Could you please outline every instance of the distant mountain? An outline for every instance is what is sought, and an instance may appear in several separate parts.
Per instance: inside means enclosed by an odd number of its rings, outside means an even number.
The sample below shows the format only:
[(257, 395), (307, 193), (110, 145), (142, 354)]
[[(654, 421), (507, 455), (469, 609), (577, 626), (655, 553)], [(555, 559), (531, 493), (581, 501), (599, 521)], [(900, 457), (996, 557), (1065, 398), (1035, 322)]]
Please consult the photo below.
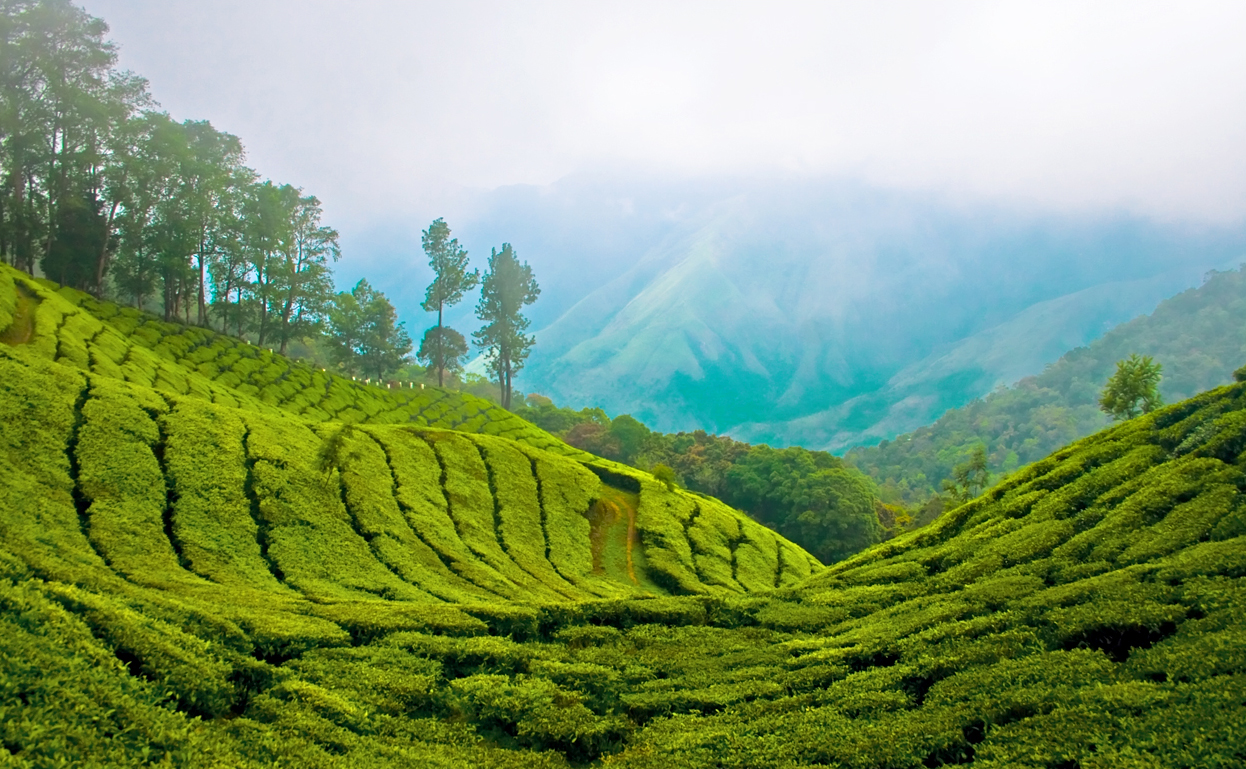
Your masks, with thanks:
[(1151, 356), (1164, 367), (1160, 391), (1169, 403), (1231, 381), (1233, 371), (1246, 362), (1246, 273), (1239, 269), (1212, 274), (1204, 284), (1164, 301), (1150, 314), (1122, 324), (1087, 346), (1074, 349), (1041, 372), (942, 415), (935, 423), (872, 447), (858, 447), (845, 454), (847, 459), (876, 480), (887, 501), (914, 503), (933, 493), (956, 464), (965, 460), (975, 445), (986, 445), (994, 473), (1007, 472), (1044, 457), (1058, 447), (1099, 430), (1109, 421), (1097, 407), (1097, 396), (1119, 360), (1135, 353)]
[[(1036, 373), (1067, 349), (1086, 343), (1116, 324), (1150, 310), (1162, 299), (1197, 284), (1206, 270), (1236, 263), (1246, 254), (1246, 230), (1194, 228), (1123, 217), (1072, 217), (947, 202), (936, 197), (827, 182), (735, 182), (720, 183), (715, 198), (699, 187), (649, 251), (543, 328), (520, 385), (571, 406), (601, 406), (612, 414), (631, 413), (659, 431), (701, 428), (755, 442), (837, 449), (899, 434), (1022, 376)], [(669, 209), (637, 202), (635, 209), (653, 217)], [(641, 202), (650, 193), (638, 188), (630, 198)]]
[(1194, 280), (1193, 270), (1176, 269), (1146, 279), (1109, 282), (1029, 306), (1008, 321), (946, 346), (896, 373), (882, 388), (851, 399), (830, 409), (784, 423), (756, 423), (743, 425), (734, 431), (743, 438), (771, 435), (779, 443), (799, 443), (833, 451), (890, 438), (921, 424), (929, 424), (950, 408), (961, 406), (974, 398), (1038, 372), (1064, 352), (1085, 345), (1142, 308), (1151, 308), (1172, 294), (1174, 289)]

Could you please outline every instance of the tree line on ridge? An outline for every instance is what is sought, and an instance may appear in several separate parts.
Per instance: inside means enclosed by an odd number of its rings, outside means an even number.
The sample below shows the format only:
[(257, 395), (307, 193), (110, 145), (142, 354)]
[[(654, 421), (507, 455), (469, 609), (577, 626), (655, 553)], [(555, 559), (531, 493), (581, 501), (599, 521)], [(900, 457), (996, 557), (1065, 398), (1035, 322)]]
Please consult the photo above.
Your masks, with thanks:
[[(106, 38), (108, 25), (66, 0), (5, 0), (0, 6), (0, 96), (0, 259), (33, 275), (39, 272), (58, 283), (163, 314), (164, 319), (211, 327), (278, 350), (324, 359), (348, 375), (384, 379), (409, 363), (413, 344), (389, 299), (364, 279), (348, 291), (336, 291), (331, 266), (341, 258), (338, 232), (323, 221), (322, 201), (300, 188), (263, 178), (247, 164), (242, 140), (202, 120), (177, 121), (159, 109), (142, 77), (117, 68), (117, 46)], [(479, 283), (484, 291), (477, 312), (485, 326), (473, 335), (508, 402), (511, 382), (533, 344), (520, 310), (540, 293), (528, 265), (519, 263), (509, 243), (492, 255), (486, 275), (442, 270), (467, 253), (441, 252), (457, 245), (440, 219), (423, 235), (435, 276), (424, 309), (438, 312), (438, 323), (424, 336), (417, 356), (444, 379), (445, 371), (456, 371), (467, 350), (462, 335), (442, 325), (441, 310)]]

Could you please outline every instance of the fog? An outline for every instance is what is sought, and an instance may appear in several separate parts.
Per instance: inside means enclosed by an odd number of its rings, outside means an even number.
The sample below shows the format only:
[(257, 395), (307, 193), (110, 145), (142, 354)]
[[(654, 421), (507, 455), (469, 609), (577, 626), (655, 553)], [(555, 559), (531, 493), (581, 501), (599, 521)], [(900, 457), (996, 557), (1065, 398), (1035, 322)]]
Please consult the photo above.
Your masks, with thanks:
[(177, 118), (205, 118), (242, 137), (259, 172), (315, 191), (347, 235), (380, 219), (446, 211), (465, 190), (549, 183), (574, 172), (636, 170), (687, 176), (748, 173), (843, 176), (891, 187), (927, 189), (1060, 209), (1117, 209), (1164, 218), (1234, 221), (1246, 209), (1246, 3), (896, 3), (681, 3), (329, 2), (325, 0), (88, 0), (85, 8), (109, 21), (124, 65), (149, 78), (155, 98)]

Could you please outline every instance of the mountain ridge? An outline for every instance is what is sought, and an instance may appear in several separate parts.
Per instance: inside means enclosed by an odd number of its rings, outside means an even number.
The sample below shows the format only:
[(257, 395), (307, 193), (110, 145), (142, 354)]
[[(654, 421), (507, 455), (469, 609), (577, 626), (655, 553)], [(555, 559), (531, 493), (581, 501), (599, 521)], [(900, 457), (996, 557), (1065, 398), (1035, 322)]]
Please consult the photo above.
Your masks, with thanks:
[[(633, 265), (536, 333), (538, 341), (521, 379), (522, 386), (573, 407), (601, 406), (611, 413), (630, 413), (662, 432), (703, 429), (760, 442), (822, 445), (818, 438), (784, 425), (871, 392), (882, 398), (892, 378), (941, 349), (1014, 320), (1033, 307), (1098, 286), (1105, 295), (1127, 266), (1133, 280), (1167, 282), (1163, 287), (1110, 296), (1116, 309), (1107, 321), (1120, 322), (1152, 308), (1158, 300), (1195, 284), (1206, 270), (1223, 266), (1246, 251), (1246, 235), (1230, 228), (1213, 230), (1150, 223), (1121, 217), (1078, 218), (956, 206), (933, 198), (813, 183), (725, 188), (716, 202), (706, 202)], [(1008, 373), (958, 388), (957, 406), (1027, 367), (1030, 374), (1069, 348), (1052, 343), (1049, 359), (1022, 366), (1033, 354), (999, 366)], [(1068, 323), (1067, 341), (1083, 343), (1104, 328), (1105, 316), (1090, 306)], [(1003, 275), (1000, 256), (1018, 268)], [(869, 426), (844, 426), (849, 433)]]

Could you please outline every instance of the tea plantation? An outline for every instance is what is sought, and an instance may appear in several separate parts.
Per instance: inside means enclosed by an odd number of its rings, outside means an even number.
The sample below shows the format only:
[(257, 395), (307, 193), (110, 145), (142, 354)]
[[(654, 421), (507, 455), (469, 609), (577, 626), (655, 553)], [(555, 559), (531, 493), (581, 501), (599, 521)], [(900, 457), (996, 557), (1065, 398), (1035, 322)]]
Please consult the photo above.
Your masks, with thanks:
[(0, 741), (2, 766), (421, 767), (431, 766), (804, 767), (1238, 767), (1246, 757), (1246, 384), (1223, 387), (1084, 439), (1027, 468), (930, 525), (829, 568), (720, 502), (667, 488), (641, 472), (584, 454), (484, 401), (441, 390), (389, 389), (336, 377), (211, 332), (171, 325), (0, 268)]

